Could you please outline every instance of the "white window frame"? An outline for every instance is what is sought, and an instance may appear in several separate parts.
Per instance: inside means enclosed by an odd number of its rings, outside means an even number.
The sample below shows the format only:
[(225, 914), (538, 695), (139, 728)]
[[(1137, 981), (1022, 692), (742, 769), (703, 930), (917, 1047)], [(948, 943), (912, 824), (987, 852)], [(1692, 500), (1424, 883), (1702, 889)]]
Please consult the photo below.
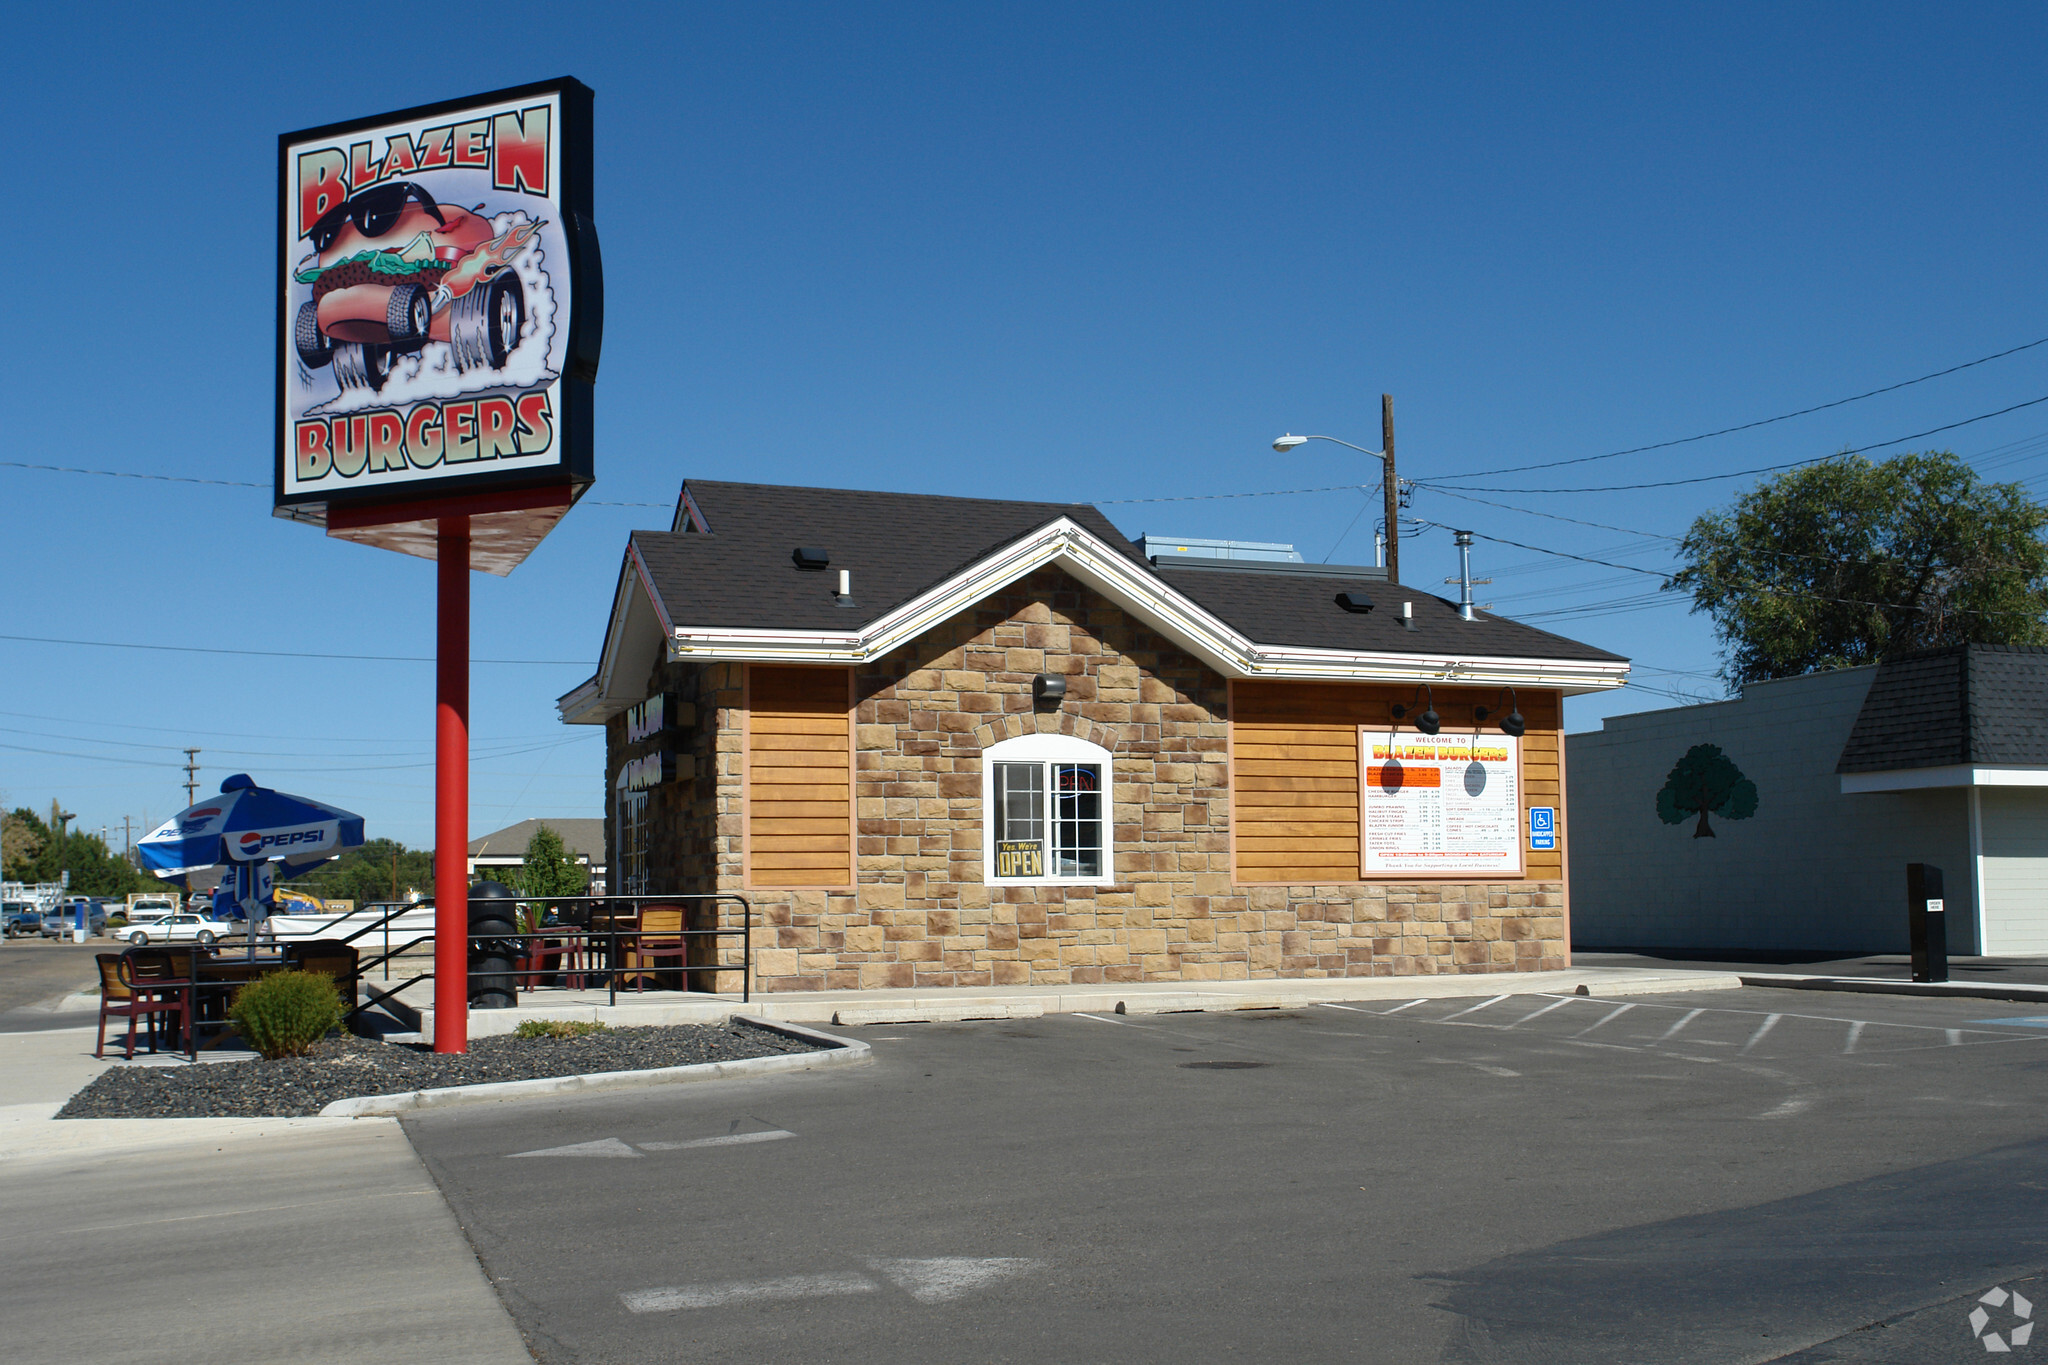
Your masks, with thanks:
[[(989, 746), (982, 754), (982, 820), (984, 885), (991, 886), (1111, 885), (1115, 882), (1114, 795), (1113, 757), (1108, 750), (1068, 735), (1024, 735)], [(995, 795), (995, 764), (1004, 762), (1035, 762), (1050, 766), (1061, 763), (1086, 763), (1099, 765), (1102, 773), (1102, 873), (1096, 877), (1050, 876), (1031, 878), (999, 878), (994, 875), (997, 814)], [(1048, 808), (1043, 815), (1049, 828), (1054, 818), (1052, 809), (1053, 778), (1048, 770), (1045, 786)]]

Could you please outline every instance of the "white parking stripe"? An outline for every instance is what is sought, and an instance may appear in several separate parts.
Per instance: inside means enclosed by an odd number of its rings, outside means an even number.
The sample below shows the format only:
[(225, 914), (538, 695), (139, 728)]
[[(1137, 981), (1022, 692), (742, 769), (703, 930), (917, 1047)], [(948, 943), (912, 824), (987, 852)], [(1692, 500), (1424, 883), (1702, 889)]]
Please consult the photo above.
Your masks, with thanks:
[(1854, 1053), (1862, 1033), (1866, 1026), (1865, 1021), (1852, 1021), (1849, 1027), (1842, 1055), (1848, 1055)]
[(1503, 1027), (1505, 1029), (1510, 1030), (1561, 1007), (1572, 1003), (1578, 997), (1563, 997)]
[(1574, 1038), (1581, 1037), (1596, 1030), (1610, 1021), (1631, 1010), (1638, 1007), (1632, 1003), (1626, 1003), (1618, 1006), (1593, 1024), (1573, 1035)]
[(1502, 994), (1491, 998), (1479, 1004), (1444, 1017), (1436, 1022), (1445, 1023), (1458, 1019), (1468, 1014), (1475, 1013), (1512, 997)]
[(1691, 1022), (1705, 1012), (1706, 1010), (1697, 1008), (1691, 1010), (1674, 1024), (1662, 1035), (1656, 1041), (1657, 1045), (1667, 1041), (1674, 1036)]
[(1770, 1032), (1783, 1016), (1779, 1014), (1773, 1014), (1768, 1016), (1744, 1045), (1740, 1052), (1745, 1054), (1755, 1047)]
[(834, 1272), (761, 1280), (650, 1289), (621, 1294), (621, 1299), (628, 1311), (643, 1313), (708, 1308), (733, 1304), (858, 1294), (878, 1291), (879, 1286), (871, 1277), (855, 1272)]

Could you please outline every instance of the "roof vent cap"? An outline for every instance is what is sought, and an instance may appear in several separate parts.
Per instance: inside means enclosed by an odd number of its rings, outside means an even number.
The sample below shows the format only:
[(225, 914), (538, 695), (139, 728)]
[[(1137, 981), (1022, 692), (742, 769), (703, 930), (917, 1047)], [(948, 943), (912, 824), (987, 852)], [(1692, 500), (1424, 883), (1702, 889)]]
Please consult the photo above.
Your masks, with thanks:
[(799, 569), (811, 571), (821, 571), (828, 567), (830, 558), (828, 549), (823, 547), (804, 547), (800, 546), (792, 551), (792, 560)]
[(1346, 612), (1363, 614), (1371, 612), (1374, 608), (1374, 603), (1363, 593), (1346, 591), (1336, 594), (1335, 601)]

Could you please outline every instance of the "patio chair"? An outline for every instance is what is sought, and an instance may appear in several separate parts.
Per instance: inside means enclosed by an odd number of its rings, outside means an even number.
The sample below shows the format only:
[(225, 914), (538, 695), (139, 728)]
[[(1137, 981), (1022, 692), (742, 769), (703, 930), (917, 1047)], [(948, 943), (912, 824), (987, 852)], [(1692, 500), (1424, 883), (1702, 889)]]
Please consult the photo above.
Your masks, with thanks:
[(181, 1032), (186, 1032), (185, 982), (179, 980), (174, 988), (156, 984), (174, 982), (167, 956), (129, 953), (95, 955), (101, 978), (101, 1000), (95, 1056), (103, 1059), (106, 1022), (109, 1016), (126, 1018), (125, 1059), (133, 1059), (135, 1048), (135, 1025), (137, 1018), (147, 1021), (149, 1050), (153, 1054), (159, 1051), (160, 1020), (167, 1015)]
[[(638, 933), (625, 955), (625, 966), (633, 975), (635, 992), (643, 992), (651, 971), (645, 970), (665, 962), (680, 966), (688, 966), (689, 940), (681, 935), (685, 925), (685, 909), (677, 906), (647, 906), (640, 911)], [(687, 989), (687, 973), (683, 981)]]

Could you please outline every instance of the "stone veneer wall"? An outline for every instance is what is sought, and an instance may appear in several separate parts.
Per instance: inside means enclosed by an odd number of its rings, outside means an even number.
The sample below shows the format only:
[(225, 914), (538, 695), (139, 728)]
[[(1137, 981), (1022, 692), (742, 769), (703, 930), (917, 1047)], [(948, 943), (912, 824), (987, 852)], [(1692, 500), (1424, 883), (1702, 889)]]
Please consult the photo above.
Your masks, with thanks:
[[(756, 907), (756, 990), (1193, 981), (1559, 969), (1569, 964), (1561, 881), (1234, 885), (1230, 865), (1226, 681), (1106, 599), (1051, 568), (993, 596), (856, 674), (857, 890), (853, 893), (744, 887), (741, 848), (743, 666), (663, 664), (650, 681), (697, 701), (697, 730), (677, 747), (698, 754), (696, 777), (662, 798), (653, 869), (656, 890), (706, 890), (702, 871), (715, 864), (717, 889), (745, 894)], [(980, 752), (991, 743), (1033, 731), (1077, 735), (1113, 754), (1114, 886), (990, 887), (982, 881)], [(1068, 696), (1057, 710), (1033, 706), (1031, 678), (1042, 671), (1066, 675)], [(737, 974), (719, 974), (716, 990), (738, 990)]]

